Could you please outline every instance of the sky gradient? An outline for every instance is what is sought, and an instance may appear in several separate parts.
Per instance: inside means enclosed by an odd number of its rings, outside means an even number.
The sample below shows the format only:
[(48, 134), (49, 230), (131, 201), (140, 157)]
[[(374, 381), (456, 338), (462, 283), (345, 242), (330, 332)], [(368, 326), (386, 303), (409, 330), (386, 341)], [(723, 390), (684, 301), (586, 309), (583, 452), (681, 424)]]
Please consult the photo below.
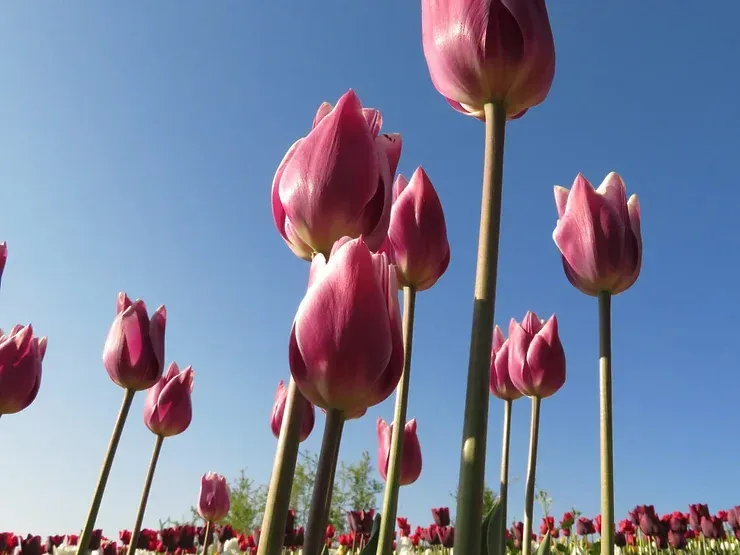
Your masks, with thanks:
[[(422, 51), (419, 1), (276, 1), (44, 2), (5, 1), (0, 8), (0, 142), (1, 240), (8, 241), (9, 257), (0, 292), (0, 321), (4, 330), (28, 321), (49, 340), (40, 395), (27, 411), (0, 419), (0, 529), (43, 534), (76, 532), (82, 526), (123, 391), (109, 380), (100, 358), (119, 290), (168, 309), (166, 360), (195, 367), (194, 420), (188, 432), (165, 441), (144, 524), (155, 528), (159, 519), (183, 517), (196, 500), (201, 474), (213, 470), (234, 478), (243, 467), (256, 482), (267, 483), (275, 442), (267, 424), (277, 381), (288, 378), (287, 342), (291, 321), (305, 288), (308, 265), (291, 254), (274, 228), (269, 203), (272, 177), (287, 148), (309, 129), (318, 105), (354, 88), (364, 105), (382, 110), (385, 131), (403, 133), (404, 145), (399, 171), (408, 177), (419, 164), (425, 167), (445, 207), (452, 258), (448, 272), (434, 288), (418, 295), (409, 418), (416, 416), (425, 465), (418, 483), (401, 490), (399, 513), (416, 525), (431, 522), (430, 506), (454, 506), (464, 402), (482, 171), (483, 124), (453, 111), (431, 85)], [(735, 183), (739, 128), (736, 26), (740, 6), (727, 0), (708, 11), (692, 3), (602, 2), (570, 0), (548, 3), (558, 56), (555, 80), (547, 101), (507, 127), (504, 197), (496, 321), (504, 326), (530, 309), (545, 317), (557, 312), (568, 364), (567, 385), (542, 405), (537, 484), (552, 496), (556, 516), (574, 505), (590, 517), (599, 511), (596, 301), (577, 292), (566, 280), (552, 236), (556, 218), (552, 186), (569, 186), (579, 171), (597, 185), (610, 170), (618, 171), (641, 201), (645, 264), (637, 284), (613, 302), (614, 396), (616, 513), (621, 519), (633, 505), (652, 502), (661, 513), (705, 501), (714, 510), (736, 505), (737, 441), (737, 304), (729, 287), (740, 266), (740, 193)], [(133, 522), (154, 438), (141, 421), (143, 394), (138, 394), (125, 430), (97, 523), (112, 537)], [(509, 516), (521, 519), (530, 403), (514, 403)], [(392, 398), (346, 426), (340, 456), (348, 462), (376, 449), (375, 418), (392, 419)], [(495, 490), (499, 467), (502, 402), (491, 399), (487, 475)], [(317, 415), (317, 429), (303, 446), (318, 451), (324, 416)]]

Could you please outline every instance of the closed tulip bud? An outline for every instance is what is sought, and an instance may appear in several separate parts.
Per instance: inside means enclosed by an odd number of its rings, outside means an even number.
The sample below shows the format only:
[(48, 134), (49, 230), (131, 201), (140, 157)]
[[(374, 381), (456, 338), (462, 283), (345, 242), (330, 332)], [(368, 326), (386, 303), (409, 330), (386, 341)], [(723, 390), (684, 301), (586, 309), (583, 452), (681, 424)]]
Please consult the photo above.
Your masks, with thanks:
[(544, 0), (422, 0), (422, 37), (424, 53), (434, 86), (456, 110), (482, 119), (483, 105), (493, 101), (504, 102), (508, 119), (521, 116), (528, 109), (543, 102), (550, 89), (554, 77), (555, 61), (554, 41)]
[(702, 515), (700, 523), (700, 528), (703, 535), (709, 539), (718, 539), (724, 537), (724, 530), (722, 521), (719, 518), (711, 516), (707, 517)]
[[(277, 438), (279, 438), (281, 428), (286, 404), (287, 394), (287, 389), (283, 380), (280, 380), (276, 393), (270, 421), (272, 433)], [(302, 426), (299, 438), (301, 443), (308, 438), (314, 428), (315, 420), (315, 409), (312, 403), (306, 401), (302, 421)]]
[(393, 190), (394, 199), (391, 214), (387, 245), (393, 262), (396, 266), (399, 285), (413, 287), (419, 291), (430, 289), (445, 272), (450, 262), (450, 247), (448, 241), (444, 214), (440, 200), (429, 178), (423, 169), (419, 167), (408, 182), (402, 174), (396, 179)]
[(580, 517), (576, 523), (576, 532), (578, 536), (590, 535), (595, 533), (595, 528), (592, 520), (585, 517)]
[(152, 387), (147, 392), (144, 408), (144, 421), (147, 427), (154, 433), (163, 437), (168, 437), (180, 434), (188, 428), (192, 419), (192, 405), (191, 396), (193, 388), (194, 373), (190, 365), (181, 372), (174, 361), (169, 367), (167, 373)]
[(103, 546), (100, 555), (118, 555), (118, 547), (116, 541), (108, 542)]
[(440, 507), (438, 508), (432, 508), (431, 510), (434, 522), (438, 526), (450, 526), (450, 518), (449, 507)]
[(646, 506), (640, 517), (639, 525), (640, 529), (645, 536), (656, 537), (661, 533), (661, 525), (660, 520), (655, 512), (654, 508), (651, 504), (650, 506)]
[(382, 118), (377, 110), (363, 110), (359, 99), (352, 90), (342, 96), (335, 107), (326, 103), (321, 106), (314, 121), (314, 126), (307, 136), (297, 141), (288, 151), (277, 170), (272, 185), (272, 210), (276, 227), (290, 248), (300, 258), (311, 260), (314, 253), (328, 254), (335, 242), (344, 236), (357, 237), (362, 236), (372, 250), (380, 248), (388, 229), (392, 199), (392, 183), (401, 148), (401, 137), (396, 135), (379, 135)]
[(200, 516), (207, 522), (216, 522), (224, 518), (228, 513), (230, 508), (229, 489), (227, 483), (226, 478), (216, 473), (211, 472), (206, 474), (202, 477), (197, 510)]
[(443, 547), (448, 548), (452, 548), (454, 544), (454, 534), (455, 530), (454, 526), (447, 526), (445, 527), (440, 527), (436, 530), (439, 541)]
[(120, 530), (119, 533), (119, 538), (122, 544), (128, 546), (131, 540), (131, 535), (132, 537), (131, 531), (127, 530)]
[(28, 534), (26, 538), (21, 540), (20, 545), (21, 549), (20, 550), (21, 555), (41, 555), (42, 553), (41, 537)]
[(103, 538), (103, 534), (102, 529), (96, 529), (92, 531), (92, 533), (89, 542), (88, 548), (91, 552), (99, 549), (101, 545)]
[(499, 326), (496, 326), (494, 331), (490, 367), (490, 392), (495, 396), (501, 399), (513, 401), (521, 397), (522, 393), (512, 383), (508, 368), (509, 350), (509, 341), (504, 339), (504, 335)]
[(45, 354), (47, 343), (46, 337), (38, 338), (34, 337), (32, 325), (26, 326), (16, 325), (7, 336), (0, 329), (0, 415), (17, 413), (28, 407), (35, 399), (39, 390), (42, 373), (42, 362)]
[(512, 318), (509, 329), (509, 350), (508, 367), (509, 375), (514, 386), (526, 396), (544, 398), (553, 395), (564, 385), (566, 376), (566, 364), (564, 351), (558, 335), (557, 317), (554, 315), (546, 322), (540, 319), (530, 310), (520, 324)]
[(622, 548), (626, 546), (627, 542), (625, 534), (622, 532), (616, 531), (614, 534), (614, 542), (615, 546)]
[(383, 401), (393, 392), (401, 376), (403, 364), (403, 348), (395, 269), (388, 261), (386, 254), (371, 254), (366, 244), (360, 239), (338, 241), (327, 263), (323, 255), (317, 255), (312, 262), (312, 281), (298, 309), (291, 332), (289, 354), (291, 372), (299, 389), (309, 401), (322, 408), (339, 410), (349, 415), (355, 414)]
[(553, 234), (553, 238), (561, 253), (566, 276), (577, 289), (588, 295), (595, 296), (602, 291), (615, 295), (626, 290), (634, 284), (640, 273), (642, 257), (642, 243), (640, 221), (640, 208), (637, 196), (633, 195), (627, 200), (625, 185), (620, 176), (612, 171), (595, 191), (584, 175), (578, 174), (571, 190), (555, 186), (555, 199), (559, 218)]
[(702, 517), (711, 517), (707, 504), (689, 504), (689, 521), (693, 530), (697, 532), (701, 532), (701, 521)]
[(117, 315), (112, 325), (105, 343), (103, 354), (104, 365), (112, 381), (123, 388), (139, 391), (148, 389), (157, 383), (163, 374), (164, 364), (166, 310), (164, 306), (157, 308), (150, 321), (144, 301), (140, 300), (132, 302), (125, 293), (119, 293)]
[[(417, 434), (417, 426), (416, 419), (412, 419), (405, 424), (404, 431), (403, 452), (401, 458), (399, 485), (409, 485), (415, 482), (420, 475), (422, 468), (422, 460), (421, 449)], [(388, 425), (380, 416), (377, 421), (378, 451), (378, 466), (379, 472), (384, 481), (386, 481), (390, 458), (391, 440), (393, 424)]]

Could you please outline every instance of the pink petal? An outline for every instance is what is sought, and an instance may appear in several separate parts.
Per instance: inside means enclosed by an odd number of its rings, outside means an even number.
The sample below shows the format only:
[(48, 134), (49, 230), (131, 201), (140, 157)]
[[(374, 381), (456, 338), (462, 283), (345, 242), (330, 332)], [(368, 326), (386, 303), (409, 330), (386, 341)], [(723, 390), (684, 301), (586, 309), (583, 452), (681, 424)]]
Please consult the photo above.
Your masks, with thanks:
[(403, 142), (401, 134), (397, 133), (392, 133), (390, 134), (384, 134), (376, 138), (376, 143), (378, 146), (383, 148), (387, 156), (391, 180), (393, 180), (400, 160)]
[(377, 137), (379, 133), (382, 126), (383, 120), (381, 112), (379, 110), (371, 108), (363, 108), (362, 110), (369, 129), (373, 137)]
[(408, 180), (400, 173), (396, 178), (393, 187), (393, 202), (395, 203), (399, 196), (408, 185)]
[(526, 331), (528, 335), (533, 336), (541, 330), (543, 326), (543, 323), (535, 313), (531, 311), (528, 311), (523, 319), (521, 324), (522, 328)]
[(503, 345), (505, 341), (504, 335), (500, 327), (497, 324), (494, 329), (494, 332), (492, 346), (494, 353), (500, 350)]
[(118, 294), (117, 303), (117, 314), (119, 314), (128, 308), (133, 304), (130, 299), (126, 293), (122, 292)]
[(320, 106), (314, 119), (312, 126), (314, 129), (318, 124), (322, 120), (332, 111), (333, 107), (331, 103), (327, 102), (323, 102)]
[(558, 216), (558, 218), (562, 218), (565, 212), (565, 209), (570, 191), (566, 188), (559, 186), (554, 186), (554, 192), (556, 205)]

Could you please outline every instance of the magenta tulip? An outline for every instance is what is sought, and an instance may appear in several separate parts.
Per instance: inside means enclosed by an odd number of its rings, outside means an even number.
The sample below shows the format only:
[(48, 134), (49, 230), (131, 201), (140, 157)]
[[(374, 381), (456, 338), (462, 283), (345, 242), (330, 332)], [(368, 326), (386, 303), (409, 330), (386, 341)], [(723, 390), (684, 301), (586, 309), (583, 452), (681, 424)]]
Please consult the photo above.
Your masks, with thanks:
[(522, 394), (514, 385), (509, 374), (509, 340), (505, 338), (499, 326), (496, 326), (494, 332), (491, 359), (490, 384), (490, 392), (495, 396), (503, 400), (515, 400), (523, 396)]
[(555, 242), (561, 252), (566, 276), (575, 287), (587, 295), (597, 296), (599, 292), (608, 292), (615, 295), (624, 291), (633, 285), (640, 273), (642, 257), (642, 242), (640, 224), (640, 208), (637, 196), (633, 195), (627, 200), (625, 185), (620, 176), (613, 172), (607, 176), (596, 191), (581, 173), (577, 176), (571, 190), (555, 186), (555, 197), (559, 219), (553, 234)]
[(521, 116), (528, 109), (543, 102), (549, 91), (554, 77), (555, 57), (553, 37), (544, 0), (422, 0), (422, 36), (424, 53), (434, 86), (456, 110), (483, 119), (483, 104), (496, 101), (505, 103), (508, 119)]
[(290, 338), (289, 358), (291, 371), (298, 387), (305, 397), (317, 406), (327, 409), (336, 409), (351, 417), (384, 400), (393, 392), (401, 376), (403, 364), (403, 346), (397, 292), (398, 285), (394, 266), (389, 265), (386, 254), (372, 254), (362, 239), (345, 239), (337, 242), (327, 263), (323, 255), (317, 255), (312, 262), (312, 281), (295, 317)]
[(418, 292), (433, 286), (446, 270), (450, 261), (450, 247), (448, 241), (444, 214), (440, 200), (430, 180), (423, 168), (419, 167), (408, 182), (402, 174), (396, 179), (393, 192), (394, 197), (387, 243), (383, 246), (396, 266), (399, 285), (414, 287)]
[(45, 354), (47, 343), (47, 337), (38, 338), (34, 337), (32, 325), (26, 326), (16, 325), (8, 335), (4, 335), (0, 329), (0, 415), (17, 413), (28, 407), (35, 399), (39, 390), (42, 373), (42, 362)]
[(174, 361), (169, 367), (167, 373), (151, 388), (147, 392), (144, 408), (144, 420), (147, 427), (154, 433), (163, 437), (168, 437), (180, 434), (188, 428), (192, 419), (192, 404), (191, 397), (193, 386), (194, 373), (190, 365), (181, 372)]
[(164, 349), (166, 318), (166, 310), (164, 306), (157, 308), (150, 321), (144, 301), (140, 300), (132, 302), (125, 293), (119, 293), (117, 315), (112, 325), (105, 343), (103, 354), (104, 365), (112, 381), (123, 388), (139, 391), (148, 389), (157, 383), (163, 374), (164, 364)]
[(7, 260), (7, 245), (5, 241), (0, 244), (0, 280), (1, 280)]
[(401, 152), (401, 139), (399, 135), (379, 135), (382, 119), (380, 112), (373, 109), (363, 109), (358, 96), (351, 90), (342, 96), (335, 107), (325, 103), (320, 107), (309, 134), (292, 145), (277, 170), (272, 184), (272, 207), (274, 220), (278, 230), (290, 248), (300, 258), (311, 260), (314, 253), (328, 254), (336, 241), (344, 236), (357, 237), (362, 236), (371, 250), (376, 251), (383, 242), (388, 229), (392, 199), (392, 182)]
[(230, 507), (230, 497), (228, 485), (225, 477), (216, 473), (210, 472), (202, 476), (198, 504), (197, 509), (200, 516), (207, 522), (216, 522), (221, 520), (228, 514)]
[[(399, 485), (409, 485), (413, 483), (419, 478), (422, 468), (422, 460), (421, 449), (417, 434), (417, 426), (416, 419), (412, 419), (405, 424), (404, 431), (403, 450), (400, 470)], [(378, 466), (379, 472), (384, 481), (386, 481), (389, 464), (393, 423), (388, 425), (380, 416), (377, 421), (378, 451)]]
[[(287, 394), (287, 389), (283, 380), (281, 380), (278, 385), (274, 403), (270, 422), (273, 435), (277, 438), (279, 438), (281, 428), (286, 404)], [(299, 438), (300, 442), (302, 442), (309, 437), (314, 427), (315, 421), (315, 409), (312, 403), (306, 401), (302, 422), (302, 426)]]
[(558, 335), (557, 317), (554, 315), (546, 322), (540, 319), (530, 310), (520, 324), (512, 318), (509, 329), (509, 349), (508, 370), (513, 385), (526, 396), (544, 398), (553, 395), (564, 385), (566, 376), (566, 363), (564, 351)]

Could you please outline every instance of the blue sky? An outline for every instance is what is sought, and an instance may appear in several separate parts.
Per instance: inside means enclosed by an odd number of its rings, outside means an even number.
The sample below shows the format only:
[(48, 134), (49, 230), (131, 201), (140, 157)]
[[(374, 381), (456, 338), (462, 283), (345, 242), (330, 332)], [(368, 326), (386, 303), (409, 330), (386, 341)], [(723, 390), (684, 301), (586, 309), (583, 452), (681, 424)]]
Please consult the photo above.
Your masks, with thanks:
[[(144, 525), (184, 515), (197, 498), (200, 474), (212, 470), (234, 477), (242, 467), (259, 483), (268, 480), (275, 442), (267, 426), (275, 385), (288, 376), (287, 341), (291, 321), (305, 288), (307, 264), (292, 256), (272, 224), (268, 192), (274, 172), (289, 144), (308, 130), (318, 105), (354, 87), (364, 104), (383, 110), (386, 131), (401, 131), (405, 143), (399, 170), (408, 176), (421, 163), (435, 184), (446, 211), (453, 260), (445, 277), (418, 298), (409, 417), (417, 417), (425, 467), (418, 483), (402, 490), (399, 513), (419, 525), (430, 522), (430, 506), (451, 505), (458, 471), (482, 168), (483, 125), (451, 110), (430, 83), (421, 47), (419, 3), (322, 1), (102, 3), (84, 0), (75, 3), (7, 2), (0, 9), (0, 179), (2, 199), (0, 238), (8, 241), (10, 254), (0, 293), (2, 328), (29, 322), (50, 338), (40, 395), (28, 411), (1, 419), (0, 524), (17, 532), (68, 533), (81, 528), (122, 394), (102, 368), (101, 351), (119, 290), (168, 307), (167, 360), (195, 366), (194, 419), (188, 432), (165, 442)], [(737, 275), (740, 234), (736, 169), (738, 114), (735, 36), (740, 7), (728, 1), (709, 11), (690, 3), (604, 3), (572, 0), (549, 3), (558, 56), (555, 83), (545, 103), (508, 127), (497, 321), (504, 324), (532, 309), (544, 317), (557, 312), (568, 362), (566, 387), (543, 404), (537, 483), (553, 497), (556, 514), (575, 506), (591, 516), (599, 511), (596, 302), (568, 285), (551, 235), (556, 219), (552, 185), (570, 185), (579, 170), (596, 183), (614, 169), (640, 197), (643, 211), (644, 267), (636, 286), (613, 301), (616, 507), (620, 516), (637, 503), (654, 503), (659, 511), (685, 509), (689, 502), (708, 502), (713, 510), (738, 504), (732, 484), (740, 451), (736, 440), (737, 312), (728, 276)], [(110, 537), (131, 526), (154, 439), (141, 420), (143, 395), (136, 397), (98, 520)], [(528, 401), (518, 401), (513, 412), (511, 515), (521, 515), (529, 413)], [(346, 426), (341, 455), (347, 461), (376, 448), (375, 418), (392, 418), (392, 398)], [(492, 484), (497, 483), (502, 403), (492, 399), (487, 469)], [(318, 451), (321, 434), (316, 431), (304, 446)]]

